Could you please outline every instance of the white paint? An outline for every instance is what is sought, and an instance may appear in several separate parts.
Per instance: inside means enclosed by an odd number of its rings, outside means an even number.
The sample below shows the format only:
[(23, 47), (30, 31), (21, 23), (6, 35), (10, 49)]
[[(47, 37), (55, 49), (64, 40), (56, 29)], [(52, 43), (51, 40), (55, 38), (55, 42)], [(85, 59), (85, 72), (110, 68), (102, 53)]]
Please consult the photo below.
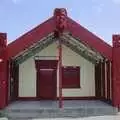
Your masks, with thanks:
[(23, 63), (19, 65), (19, 96), (22, 97), (35, 97), (36, 95), (36, 72), (35, 67), (34, 60), (35, 59), (31, 58), (27, 60)]
[(94, 70), (94, 65), (87, 60), (82, 57), (74, 52), (68, 48), (64, 46), (63, 47), (63, 65), (66, 66), (80, 66), (80, 84), (81, 88), (79, 89), (63, 89), (63, 96), (68, 97), (72, 96), (76, 97), (81, 96), (95, 96), (95, 85)]
[[(80, 66), (80, 84), (81, 88), (75, 89), (63, 89), (63, 96), (70, 97), (78, 97), (82, 96), (84, 97), (91, 96), (95, 96), (95, 86), (94, 69), (94, 65), (87, 60), (82, 57), (74, 52), (68, 48), (64, 46), (63, 47), (63, 56), (62, 61), (64, 66)], [(27, 60), (23, 63), (19, 65), (19, 96), (22, 97), (35, 97), (36, 95), (36, 72), (35, 68), (34, 57), (31, 57), (31, 58)], [(58, 53), (57, 46), (54, 42), (54, 44), (50, 45), (39, 53), (35, 55), (38, 56), (57, 56), (57, 51)], [(57, 97), (59, 94), (59, 89), (58, 78), (57, 81)], [(52, 58), (51, 58), (45, 57), (45, 59), (54, 59)], [(57, 57), (56, 58), (57, 60)]]
[[(35, 97), (36, 95), (36, 70), (35, 66), (34, 57), (30, 57), (32, 58), (26, 60), (26, 61), (19, 65), (19, 97)], [(47, 47), (47, 48), (43, 50), (38, 54), (34, 55), (36, 56), (55, 56), (57, 55), (55, 49), (56, 51), (56, 45), (54, 44), (55, 45), (51, 45)], [(43, 58), (46, 59), (47, 59), (49, 58), (47, 57)], [(53, 59), (51, 57), (49, 59)]]

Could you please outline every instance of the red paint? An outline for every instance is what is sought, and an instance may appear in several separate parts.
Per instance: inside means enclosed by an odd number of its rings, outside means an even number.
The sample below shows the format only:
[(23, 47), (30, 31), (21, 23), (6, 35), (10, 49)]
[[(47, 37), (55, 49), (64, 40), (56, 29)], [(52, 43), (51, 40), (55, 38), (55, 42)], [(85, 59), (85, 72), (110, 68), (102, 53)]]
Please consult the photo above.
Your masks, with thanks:
[(80, 88), (80, 67), (74, 66), (68, 66), (66, 67), (62, 67), (62, 88)]
[(56, 98), (57, 90), (57, 73), (56, 71), (57, 67), (57, 63), (59, 63), (55, 60), (37, 60), (35, 61), (37, 72), (37, 88), (36, 86), (37, 90), (37, 97), (41, 99), (54, 99)]
[(106, 64), (107, 64), (107, 72), (106, 70), (107, 74), (107, 99), (110, 100), (110, 62), (108, 60)]
[(4, 62), (0, 63), (0, 108), (4, 108), (7, 104), (8, 103), (7, 99), (9, 98), (7, 98), (8, 92), (8, 88), (7, 90), (8, 86), (8, 79), (7, 66), (7, 61), (2, 61)]
[(120, 107), (120, 35), (113, 35), (113, 54), (112, 69), (112, 74), (113, 72), (112, 77), (113, 77), (112, 80), (112, 97), (113, 95), (112, 99), (113, 105), (117, 107)]
[(16, 100), (18, 96), (18, 91), (19, 93), (18, 89), (19, 91), (19, 65), (15, 65), (14, 63), (14, 81), (15, 79), (14, 83), (15, 81), (14, 86), (14, 100)]
[(37, 70), (44, 69), (57, 69), (57, 67), (58, 61), (56, 60), (35, 60), (36, 68)]
[(57, 95), (56, 90), (56, 80), (57, 82), (56, 75), (56, 70), (52, 69), (41, 69), (39, 72), (39, 97), (42, 99), (47, 99), (54, 100), (56, 97), (56, 93)]
[(16, 100), (27, 101), (39, 101), (41, 99), (38, 97), (20, 97), (18, 96)]
[(105, 99), (105, 71), (106, 73), (105, 68), (105, 60), (102, 64), (102, 95)]
[(101, 74), (102, 70), (101, 72), (102, 67), (102, 63), (100, 61), (97, 65), (96, 63), (95, 70), (95, 87), (96, 97), (101, 97), (101, 91), (102, 83), (101, 85), (102, 75), (101, 77), (102, 72)]
[[(8, 45), (7, 49), (8, 53), (8, 58), (15, 56), (19, 53), (28, 48), (32, 45), (40, 40), (44, 37), (48, 35), (48, 34), (53, 32), (55, 29), (55, 18), (53, 17), (51, 18), (45, 22), (41, 24), (35, 28), (25, 34), (14, 41)], [(70, 32), (71, 33), (73, 37), (78, 38), (84, 43), (89, 45), (91, 47), (95, 49), (99, 52), (104, 56), (110, 60), (112, 60), (112, 47), (106, 43), (101, 39), (97, 37), (97, 36), (90, 32), (86, 29), (68, 17), (67, 18), (67, 22), (69, 27), (67, 27), (66, 31)]]
[(68, 25), (66, 24), (68, 23), (67, 20), (67, 13), (66, 9), (62, 8), (56, 8), (54, 12), (55, 25), (54, 36), (55, 37), (59, 40), (58, 50), (59, 62), (58, 60), (59, 74), (59, 108), (62, 108), (63, 107), (62, 96), (62, 49), (61, 36), (62, 36), (64, 31), (66, 30)]
[(62, 33), (66, 30), (68, 26), (67, 21), (67, 12), (65, 8), (56, 8), (54, 11), (55, 27), (55, 32), (54, 36), (58, 38), (60, 37)]
[[(105, 100), (105, 98), (103, 97), (89, 96), (84, 96), (86, 97), (82, 96), (84, 97), (63, 97), (63, 100)], [(34, 101), (32, 100), (37, 101), (42, 100), (40, 98), (36, 97), (18, 97), (17, 100), (30, 101)], [(57, 97), (57, 100), (59, 100), (59, 97)]]
[(21, 36), (14, 41), (12, 43), (8, 44), (7, 48), (8, 54), (8, 58), (10, 58), (17, 55), (18, 54), (24, 50), (28, 48), (32, 45), (40, 40), (44, 37), (45, 37), (49, 34), (54, 31), (54, 21), (53, 17), (43, 23), (39, 25), (30, 31)]
[(58, 50), (59, 54), (59, 59), (58, 63), (59, 71), (59, 108), (62, 108), (63, 107), (62, 94), (62, 46), (60, 38), (59, 41), (59, 52)]
[[(4, 60), (2, 61), (4, 62), (0, 63), (0, 108), (2, 108), (6, 106), (8, 98), (7, 99), (8, 93), (8, 71), (9, 73), (8, 64), (9, 58), (13, 57), (17, 55), (21, 52), (28, 48), (35, 43), (36, 43), (44, 37), (51, 33), (55, 31), (56, 28), (55, 23), (56, 19), (53, 17), (51, 18), (42, 24), (33, 29), (17, 39), (13, 42), (8, 45), (9, 46), (6, 45), (7, 41), (6, 34), (2, 33), (0, 33), (0, 59)], [(112, 78), (113, 76), (112, 81), (113, 103), (114, 106), (120, 106), (120, 97), (119, 93), (120, 89), (120, 61), (120, 55), (119, 57), (120, 49), (120, 42), (119, 44), (120, 39), (119, 35), (113, 37), (113, 49), (112, 51), (112, 47), (96, 36), (80, 25), (78, 24), (74, 21), (67, 17), (67, 20), (65, 20), (67, 22), (68, 26), (66, 29), (67, 32), (70, 32), (73, 37), (76, 38), (80, 39), (83, 43), (88, 45), (94, 49), (102, 54), (103, 56), (111, 61), (112, 61), (112, 73), (113, 71)], [(37, 70), (41, 69), (38, 61)], [(60, 27), (63, 29), (64, 24), (60, 24)], [(60, 84), (60, 91), (62, 91), (61, 89), (62, 83), (58, 83)], [(57, 68), (57, 66), (53, 66), (53, 68)], [(62, 96), (62, 92), (60, 92), (60, 96)], [(62, 97), (60, 97), (61, 100), (59, 101), (62, 101)], [(61, 105), (59, 106), (62, 106), (62, 102), (60, 103)], [(51, 67), (50, 63), (48, 66)], [(62, 23), (65, 21), (63, 20), (62, 20)], [(62, 62), (58, 64), (61, 64), (62, 66)], [(60, 77), (62, 76), (60, 72)], [(16, 95), (19, 93), (15, 93)], [(45, 66), (44, 66), (45, 68), (47, 67)], [(60, 80), (61, 82), (63, 81), (61, 80)]]
[(68, 23), (69, 25), (68, 30), (72, 35), (75, 39), (76, 38), (80, 39), (80, 41), (88, 45), (94, 49), (96, 49), (96, 51), (100, 52), (103, 56), (110, 60), (112, 60), (112, 47), (103, 40), (98, 37), (91, 32), (89, 31), (85, 28), (79, 24), (77, 23), (73, 20), (69, 18), (68, 19)]
[(63, 97), (63, 100), (105, 100), (105, 98), (103, 97), (90, 96), (83, 96), (81, 97)]
[[(6, 48), (7, 44), (7, 34), (5, 33), (0, 33), (0, 53), (3, 53), (1, 52)], [(0, 54), (0, 55), (1, 55), (2, 54)]]
[(0, 59), (2, 59), (2, 62), (0, 62), (0, 108), (4, 108), (8, 103), (8, 61), (6, 60), (7, 54), (7, 52), (5, 50), (7, 45), (5, 44), (7, 44), (6, 41), (7, 37), (6, 39), (6, 34), (4, 33), (0, 33)]
[[(18, 83), (19, 85), (19, 65), (16, 65), (12, 59), (10, 62), (10, 83), (9, 81), (10, 87), (10, 92), (9, 90), (10, 94), (10, 100), (11, 102), (16, 100), (18, 96), (18, 91), (19, 87)], [(12, 81), (11, 82), (11, 80), (12, 80)]]

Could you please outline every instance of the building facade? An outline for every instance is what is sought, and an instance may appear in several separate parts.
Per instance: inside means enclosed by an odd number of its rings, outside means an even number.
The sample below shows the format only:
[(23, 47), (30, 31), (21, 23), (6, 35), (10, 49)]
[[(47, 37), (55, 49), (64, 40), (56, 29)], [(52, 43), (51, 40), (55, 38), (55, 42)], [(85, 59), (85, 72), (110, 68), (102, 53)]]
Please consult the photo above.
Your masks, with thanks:
[(120, 51), (120, 35), (113, 35), (113, 46), (111, 46), (79, 24), (77, 23), (67, 16), (66, 10), (62, 8), (63, 9), (55, 9), (53, 17), (52, 17), (46, 21), (17, 39), (11, 43), (7, 45), (7, 33), (0, 33), (0, 99), (0, 108), (3, 108), (13, 101), (22, 100), (59, 100), (62, 106), (62, 100), (89, 100), (93, 99), (104, 100), (110, 102), (114, 107), (119, 107), (120, 103), (120, 97), (119, 93), (120, 87), (120, 79), (119, 75), (120, 69), (119, 57)]

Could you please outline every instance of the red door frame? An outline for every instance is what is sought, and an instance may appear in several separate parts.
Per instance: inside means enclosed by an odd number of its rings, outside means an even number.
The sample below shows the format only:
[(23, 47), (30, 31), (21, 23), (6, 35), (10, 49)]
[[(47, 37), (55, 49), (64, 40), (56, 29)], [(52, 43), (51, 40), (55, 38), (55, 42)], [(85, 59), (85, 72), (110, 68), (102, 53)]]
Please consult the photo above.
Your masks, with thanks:
[(39, 89), (40, 85), (39, 87), (40, 82), (39, 78), (41, 77), (39, 75), (40, 69), (54, 69), (56, 73), (55, 76), (56, 74), (55, 78), (56, 77), (55, 87), (56, 85), (55, 89), (56, 93), (55, 91), (56, 96), (55, 99), (57, 99), (57, 71), (58, 61), (56, 60), (35, 60), (36, 70), (36, 75), (37, 77), (36, 81), (37, 79), (36, 86), (36, 91), (37, 93), (36, 94), (38, 99), (40, 99), (39, 94), (40, 96), (40, 87)]

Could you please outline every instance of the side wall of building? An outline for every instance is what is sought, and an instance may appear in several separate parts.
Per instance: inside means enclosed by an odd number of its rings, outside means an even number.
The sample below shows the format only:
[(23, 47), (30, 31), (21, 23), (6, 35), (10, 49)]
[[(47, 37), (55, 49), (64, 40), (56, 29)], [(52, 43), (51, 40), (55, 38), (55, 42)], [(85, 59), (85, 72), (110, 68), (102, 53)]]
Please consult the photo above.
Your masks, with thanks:
[[(63, 56), (62, 61), (64, 66), (80, 66), (80, 86), (82, 87), (75, 89), (63, 89), (63, 96), (66, 97), (84, 97), (95, 96), (95, 73), (94, 68), (95, 68), (94, 64), (93, 64), (87, 60), (82, 57), (63, 45)], [(34, 57), (32, 57), (30, 58), (21, 64), (19, 66), (19, 97), (36, 97), (36, 71)], [(52, 44), (37, 54), (35, 55), (42, 56), (57, 56), (57, 52), (58, 52), (56, 43), (55, 43), (53, 44)], [(58, 80), (59, 80), (57, 77), (57, 97), (59, 94), (59, 89)], [(44, 58), (40, 58), (43, 59), (52, 59), (48, 57)], [(57, 60), (57, 57), (56, 58)]]

